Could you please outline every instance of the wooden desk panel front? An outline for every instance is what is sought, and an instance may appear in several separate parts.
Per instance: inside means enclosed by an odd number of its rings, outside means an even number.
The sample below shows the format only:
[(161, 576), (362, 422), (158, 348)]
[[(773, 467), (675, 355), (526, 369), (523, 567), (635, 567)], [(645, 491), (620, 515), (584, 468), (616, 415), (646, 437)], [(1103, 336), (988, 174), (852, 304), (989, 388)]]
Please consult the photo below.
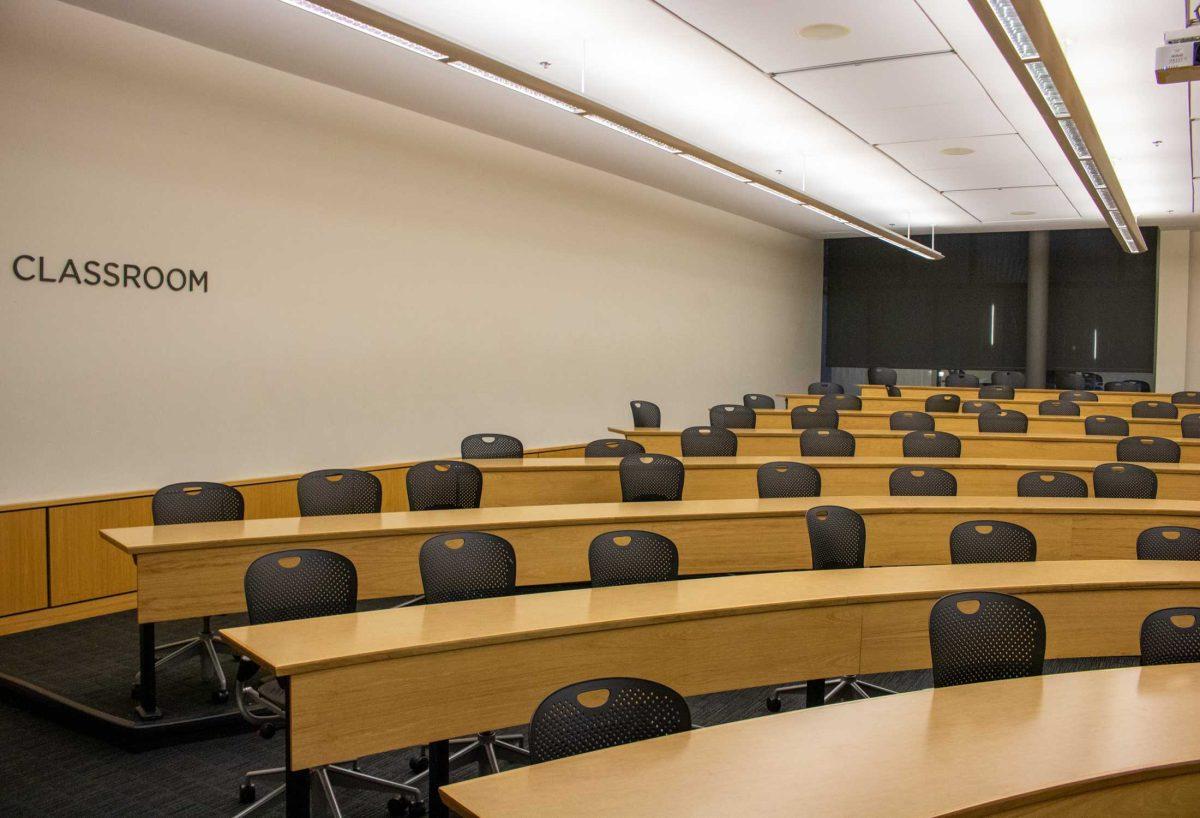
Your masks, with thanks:
[[(1028, 434), (1067, 435), (1085, 435), (1085, 417), (1043, 416), (1033, 414), (1028, 416)], [(851, 432), (868, 431), (890, 431), (891, 411), (871, 410), (840, 412), (838, 427)], [(1143, 435), (1173, 438), (1182, 438), (1181, 425), (1179, 419), (1150, 418), (1134, 419), (1126, 418), (1131, 435)], [(977, 414), (937, 412), (929, 413), (934, 419), (935, 429), (960, 435), (979, 432)], [(791, 429), (791, 410), (775, 409), (756, 409), (756, 429)]]
[[(1091, 392), (1098, 398), (1097, 402), (1107, 404), (1130, 404), (1141, 401), (1156, 401), (1171, 403), (1172, 393), (1119, 392), (1100, 390), (1086, 390)], [(979, 387), (958, 387), (923, 385), (899, 385), (903, 396), (923, 398), (937, 394), (956, 394), (964, 400), (978, 399)], [(1057, 400), (1062, 392), (1071, 390), (1056, 389), (1016, 388), (1014, 394), (1016, 399), (1038, 402), (1045, 400)], [(862, 384), (857, 387), (863, 397), (887, 397), (887, 388), (881, 385)], [(1180, 414), (1190, 411), (1200, 411), (1200, 405), (1192, 404), (1178, 404)]]
[[(926, 397), (878, 397), (862, 396), (862, 410), (889, 413), (895, 411), (923, 411), (925, 407)], [(1105, 415), (1130, 419), (1132, 415), (1131, 403), (1120, 403), (1079, 402), (1080, 416)], [(1020, 411), (1030, 417), (1038, 415), (1040, 401), (1015, 399), (1013, 400), (993, 400), (1000, 408)], [(786, 409), (790, 409), (798, 406), (809, 406), (819, 404), (821, 395), (788, 395)], [(1180, 406), (1180, 416), (1188, 413), (1188, 408)], [(1200, 411), (1200, 407), (1189, 407), (1193, 410)], [(965, 398), (971, 400), (980, 398)]]

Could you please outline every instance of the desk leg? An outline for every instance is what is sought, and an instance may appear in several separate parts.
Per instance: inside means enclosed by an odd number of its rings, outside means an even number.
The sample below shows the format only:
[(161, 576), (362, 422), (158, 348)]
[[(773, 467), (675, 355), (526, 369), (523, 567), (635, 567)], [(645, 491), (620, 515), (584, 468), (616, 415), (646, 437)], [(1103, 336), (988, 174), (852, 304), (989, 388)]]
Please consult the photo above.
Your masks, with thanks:
[(136, 712), (141, 720), (153, 720), (161, 718), (162, 714), (157, 705), (155, 639), (155, 625), (151, 623), (139, 624), (139, 664), (140, 674), (138, 687)]
[(294, 733), (292, 729), (292, 709), (290, 705), (290, 677), (278, 677), (278, 681), (285, 692), (285, 709), (288, 715), (288, 729), (285, 738), (285, 813), (288, 818), (310, 818), (311, 776), (308, 769), (292, 770), (292, 759), (291, 740)]
[(815, 679), (806, 681), (805, 702), (805, 707), (809, 708), (823, 705), (825, 697), (826, 679)]
[(449, 740), (431, 742), (428, 746), (428, 794), (427, 801), (429, 818), (448, 818), (449, 810), (441, 800), (439, 787), (449, 784), (450, 779), (449, 746)]

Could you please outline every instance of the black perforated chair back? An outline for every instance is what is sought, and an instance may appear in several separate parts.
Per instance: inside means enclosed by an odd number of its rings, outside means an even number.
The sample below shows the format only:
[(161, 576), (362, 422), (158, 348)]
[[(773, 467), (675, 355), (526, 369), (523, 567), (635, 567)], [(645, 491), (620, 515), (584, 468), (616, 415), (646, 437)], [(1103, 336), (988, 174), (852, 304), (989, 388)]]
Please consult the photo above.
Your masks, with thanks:
[(924, 412), (948, 412), (955, 413), (959, 412), (961, 404), (961, 398), (957, 395), (950, 393), (940, 393), (927, 397), (924, 406)]
[(1019, 598), (1000, 593), (975, 591), (948, 595), (935, 602), (930, 614), (929, 633), (935, 687), (941, 687), (1041, 675), (1047, 639), (1044, 618), (1035, 606)]
[(807, 389), (808, 395), (817, 395), (840, 394), (844, 394), (844, 387), (840, 384), (829, 382), (815, 382), (809, 384)]
[(1145, 530), (1139, 534), (1136, 546), (1138, 559), (1151, 560), (1174, 560), (1189, 561), (1200, 560), (1200, 529), (1183, 526), (1157, 526)]
[(811, 428), (803, 431), (800, 436), (800, 447), (802, 456), (811, 457), (849, 457), (854, 456), (856, 448), (856, 440), (852, 434), (841, 429)]
[(988, 412), (1000, 411), (1000, 407), (996, 402), (987, 400), (968, 400), (961, 403), (961, 412), (967, 414), (980, 414)]
[(1184, 416), (1180, 421), (1181, 430), (1183, 438), (1188, 439), (1200, 438), (1200, 413), (1193, 413)]
[(991, 383), (994, 385), (1005, 385), (1017, 388), (1023, 388), (1027, 382), (1024, 373), (1019, 371), (994, 371), (991, 376)]
[(978, 420), (979, 431), (989, 433), (1025, 433), (1028, 429), (1028, 417), (1023, 413), (1016, 410), (1002, 410), (980, 414)]
[(905, 435), (902, 442), (903, 456), (908, 457), (943, 457), (954, 458), (961, 456), (961, 440), (952, 433), (937, 431), (929, 432), (915, 431)]
[(682, 499), (685, 472), (683, 463), (676, 458), (662, 454), (645, 453), (623, 457), (619, 465), (619, 472), (623, 502), (656, 501), (676, 501)]
[(889, 426), (891, 430), (912, 431), (933, 431), (935, 427), (934, 417), (924, 412), (916, 411), (896, 411), (891, 414), (889, 420)]
[(466, 436), (461, 443), (461, 456), (465, 459), (479, 459), (524, 458), (523, 444), (518, 438), (503, 434), (493, 433), (479, 433)]
[(244, 497), (236, 488), (215, 482), (187, 482), (168, 485), (158, 490), (152, 500), (152, 516), (154, 525), (163, 525), (240, 520), (244, 518)]
[[(1079, 371), (1071, 372), (1059, 373), (1056, 378), (1056, 386), (1061, 389), (1066, 390), (1083, 390), (1087, 388), (1087, 382), (1084, 373)], [(1066, 398), (1073, 400), (1075, 398)]]
[(867, 371), (868, 384), (877, 385), (894, 386), (897, 382), (897, 374), (894, 369), (887, 367), (869, 367)]
[(638, 530), (621, 530), (603, 533), (594, 538), (589, 547), (589, 564), (592, 587), (602, 587), (677, 580), (679, 573), (679, 559), (677, 547), (670, 539), (660, 534)]
[(248, 567), (244, 576), (244, 590), (250, 624), (262, 624), (350, 613), (356, 611), (357, 595), (357, 573), (353, 563), (343, 555), (319, 549), (293, 549), (271, 553), (258, 558)]
[(993, 384), (980, 387), (978, 397), (982, 399), (1003, 400), (1012, 400), (1016, 394), (1013, 386), (1006, 384)]
[(410, 511), (418, 511), (479, 508), (481, 499), (483, 480), (481, 471), (473, 464), (460, 461), (428, 461), (413, 465), (408, 471), (406, 477), (406, 487)]
[(902, 467), (893, 470), (889, 477), (889, 492), (891, 496), (955, 496), (957, 492), (957, 481), (953, 474), (941, 468), (924, 466)]
[(1178, 408), (1175, 404), (1162, 401), (1137, 401), (1132, 404), (1131, 415), (1135, 418), (1160, 418), (1173, 419), (1178, 417)]
[(661, 411), (657, 405), (648, 401), (635, 400), (630, 402), (633, 423), (636, 428), (659, 428), (661, 424)]
[(951, 562), (955, 564), (1013, 562), (1027, 562), (1036, 560), (1036, 539), (1032, 532), (1022, 526), (1010, 522), (994, 520), (975, 520), (959, 524), (952, 531), (950, 537)]
[(897, 386), (893, 385), (885, 385), (888, 397), (901, 397), (902, 395), (901, 389)]
[(1184, 390), (1173, 393), (1171, 400), (1172, 404), (1183, 405), (1200, 405), (1200, 391)]
[(966, 373), (950, 373), (945, 380), (945, 386), (950, 387), (979, 387), (980, 382), (978, 377), (972, 374)]
[(325, 469), (307, 473), (297, 480), (297, 497), (301, 516), (313, 516), (380, 513), (382, 505), (382, 488), (380, 480), (371, 473), (353, 469)]
[(419, 551), (419, 566), (426, 603), (431, 604), (497, 597), (514, 594), (516, 587), (516, 556), (512, 546), (506, 539), (490, 533), (475, 531), (442, 532), (426, 540)]
[(812, 559), (812, 569), (819, 570), (860, 568), (864, 567), (866, 540), (865, 523), (861, 515), (851, 509), (838, 506), (829, 505), (812, 507), (806, 514)]
[(1121, 380), (1104, 383), (1104, 391), (1129, 392), (1141, 392), (1142, 388), (1138, 382), (1127, 380)]
[(1017, 481), (1017, 491), (1019, 497), (1040, 497), (1085, 498), (1089, 496), (1089, 489), (1086, 481), (1075, 475), (1066, 472), (1054, 471), (1036, 471), (1023, 474)]
[(724, 404), (711, 407), (709, 413), (710, 425), (715, 428), (755, 428), (757, 416), (754, 409), (742, 405)]
[(597, 679), (566, 686), (551, 694), (537, 707), (530, 721), (529, 746), (531, 762), (538, 763), (689, 730), (691, 726), (691, 713), (683, 697), (667, 686), (648, 680), (621, 677)]
[(1141, 666), (1200, 662), (1200, 607), (1176, 607), (1156, 611), (1147, 616), (1142, 625), (1140, 635)]
[(835, 410), (822, 408), (818, 406), (797, 406), (792, 409), (790, 414), (792, 429), (822, 428), (838, 428), (839, 422), (839, 416)]
[(1125, 436), (1129, 434), (1129, 423), (1123, 418), (1105, 415), (1094, 415), (1084, 418), (1085, 434), (1090, 435), (1119, 436)]
[(584, 457), (622, 457), (632, 454), (644, 453), (645, 449), (643, 445), (635, 441), (621, 438), (614, 438), (610, 439), (600, 439), (589, 442), (585, 448)]
[(1181, 447), (1176, 441), (1159, 437), (1134, 436), (1125, 438), (1118, 443), (1116, 453), (1118, 460), (1128, 462), (1146, 462), (1179, 463), (1181, 458)]
[(862, 404), (861, 399), (857, 396), (834, 393), (822, 395), (819, 401), (818, 406), (822, 409), (833, 411), (852, 410), (862, 410)]
[(1085, 402), (1097, 402), (1099, 399), (1097, 395), (1091, 391), (1081, 390), (1067, 390), (1060, 392), (1058, 399), (1064, 401), (1070, 401), (1074, 403)]
[(776, 461), (761, 465), (757, 471), (757, 480), (758, 494), (760, 498), (791, 498), (820, 496), (821, 488), (821, 478), (818, 470), (806, 464), (790, 461)]
[(1148, 393), (1148, 392), (1152, 391), (1149, 382), (1142, 380), (1134, 379), (1129, 381), (1130, 384), (1136, 385), (1139, 391)]
[(1039, 403), (1038, 414), (1042, 416), (1079, 416), (1081, 412), (1080, 407), (1072, 401), (1066, 400), (1044, 400)]
[(738, 442), (736, 434), (729, 429), (717, 426), (693, 426), (683, 430), (681, 434), (681, 452), (684, 457), (725, 456), (733, 456), (737, 454)]
[(754, 409), (776, 409), (776, 403), (773, 397), (764, 394), (754, 393), (748, 393), (743, 396), (743, 404), (747, 407)]
[(1146, 467), (1126, 462), (1100, 464), (1093, 469), (1093, 484), (1094, 496), (1098, 498), (1155, 499), (1157, 495), (1157, 478), (1156, 473)]

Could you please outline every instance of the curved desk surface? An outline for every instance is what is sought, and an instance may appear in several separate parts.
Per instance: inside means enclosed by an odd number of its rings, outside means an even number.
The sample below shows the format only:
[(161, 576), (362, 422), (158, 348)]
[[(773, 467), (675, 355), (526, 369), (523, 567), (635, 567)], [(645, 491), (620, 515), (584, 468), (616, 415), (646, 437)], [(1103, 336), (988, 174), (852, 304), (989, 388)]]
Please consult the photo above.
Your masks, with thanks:
[[(909, 396), (903, 394), (899, 397), (873, 396), (862, 396), (862, 410), (888, 412), (906, 410), (924, 411), (926, 396)], [(1080, 416), (1106, 415), (1130, 419), (1132, 414), (1132, 403), (1115, 403), (1079, 402)], [(1020, 411), (1030, 417), (1038, 415), (1040, 400), (1018, 400), (993, 400), (1000, 408)], [(797, 406), (809, 406), (819, 404), (821, 395), (788, 395), (785, 409), (789, 410)], [(1179, 405), (1179, 417), (1194, 411), (1200, 411), (1200, 407)], [(975, 395), (970, 400), (978, 399)]]
[(512, 818), (529, 815), (554, 815), (560, 818), (646, 818), (671, 815), (749, 815), (778, 818), (806, 815), (924, 816), (1045, 813), (1050, 814), (1196, 814), (1200, 791), (1200, 664), (1080, 672), (922, 691), (741, 721), (610, 749), (458, 783), (442, 790), (443, 799), (465, 818)]
[[(1130, 404), (1140, 401), (1159, 401), (1168, 403), (1172, 401), (1172, 393), (1117, 392), (1100, 390), (1090, 390), (1099, 400), (1095, 402), (1110, 404)], [(924, 397), (936, 394), (957, 394), (965, 400), (978, 398), (979, 387), (964, 387), (899, 384), (902, 394)], [(1015, 399), (1037, 401), (1058, 399), (1061, 392), (1071, 390), (1042, 388), (1014, 388)], [(888, 393), (884, 385), (860, 384), (858, 388), (864, 397), (886, 397)], [(1200, 392), (1195, 392), (1191, 404), (1179, 404), (1180, 414), (1190, 411), (1200, 411)]]
[[(1085, 435), (1085, 417), (1037, 415), (1028, 413), (1028, 434)], [(839, 412), (839, 428), (853, 432), (869, 430), (890, 430), (891, 410), (844, 410)], [(1149, 435), (1172, 438), (1182, 438), (1180, 419), (1154, 418), (1124, 418), (1128, 424), (1131, 435)], [(970, 413), (931, 412), (936, 430), (958, 434), (978, 432), (978, 414)], [(791, 410), (779, 409), (757, 409), (756, 427), (760, 429), (791, 429)], [(896, 411), (924, 411), (918, 408)]]

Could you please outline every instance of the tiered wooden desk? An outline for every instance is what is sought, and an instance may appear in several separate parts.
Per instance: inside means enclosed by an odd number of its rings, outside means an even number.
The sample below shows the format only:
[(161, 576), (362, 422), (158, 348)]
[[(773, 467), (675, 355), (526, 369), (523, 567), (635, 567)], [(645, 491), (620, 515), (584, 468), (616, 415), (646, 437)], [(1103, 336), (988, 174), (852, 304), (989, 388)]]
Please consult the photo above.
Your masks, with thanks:
[[(862, 396), (862, 410), (875, 412), (912, 411), (924, 411), (926, 396), (910, 396), (902, 393), (901, 397), (873, 396)], [(1081, 417), (1103, 415), (1130, 419), (1132, 415), (1131, 403), (1117, 403), (1079, 402)], [(1019, 411), (1030, 417), (1038, 415), (1040, 400), (1023, 400), (1018, 398), (1013, 400), (1002, 400), (988, 399), (1003, 409)], [(781, 396), (787, 399), (786, 409), (819, 404), (821, 395), (788, 394)], [(1186, 407), (1180, 406), (1180, 417), (1189, 412)], [(977, 394), (963, 400), (979, 399)], [(1200, 407), (1191, 407), (1195, 411), (1200, 411)]]
[[(1086, 390), (1095, 394), (1101, 404), (1130, 404), (1144, 400), (1171, 403), (1173, 393), (1154, 393), (1116, 392), (1100, 390)], [(936, 394), (957, 394), (965, 400), (978, 398), (979, 387), (940, 387), (928, 385), (903, 385), (897, 385), (903, 396), (924, 398)], [(1015, 388), (1014, 393), (1016, 399), (1039, 402), (1043, 400), (1057, 400), (1062, 392), (1071, 390), (1053, 389)], [(864, 397), (887, 397), (887, 388), (882, 385), (862, 384), (857, 386)], [(1180, 404), (1180, 414), (1188, 411), (1188, 405), (1193, 407), (1192, 411), (1200, 411), (1200, 398), (1194, 404)]]
[[(1028, 433), (1064, 436), (1085, 435), (1085, 417), (1045, 416), (1030, 414), (1028, 418)], [(889, 430), (892, 411), (870, 410), (844, 410), (839, 413), (839, 427), (848, 431)], [(1131, 435), (1145, 435), (1172, 438), (1182, 438), (1180, 419), (1148, 418), (1124, 418), (1128, 424)], [(928, 413), (934, 419), (935, 429), (958, 434), (978, 432), (978, 413)], [(762, 429), (791, 429), (791, 411), (782, 409), (758, 409), (756, 413), (756, 427)], [(895, 411), (924, 411), (918, 408)]]

